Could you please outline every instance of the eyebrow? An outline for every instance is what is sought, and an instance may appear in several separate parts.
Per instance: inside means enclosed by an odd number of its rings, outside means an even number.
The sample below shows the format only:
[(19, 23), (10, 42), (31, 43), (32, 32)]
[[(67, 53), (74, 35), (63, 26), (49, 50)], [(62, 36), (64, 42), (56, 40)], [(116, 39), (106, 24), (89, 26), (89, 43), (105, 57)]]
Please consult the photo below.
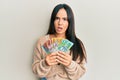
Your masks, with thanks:
[[(69, 19), (66, 17), (62, 17), (62, 19)], [(59, 18), (61, 17), (56, 16), (55, 18)]]

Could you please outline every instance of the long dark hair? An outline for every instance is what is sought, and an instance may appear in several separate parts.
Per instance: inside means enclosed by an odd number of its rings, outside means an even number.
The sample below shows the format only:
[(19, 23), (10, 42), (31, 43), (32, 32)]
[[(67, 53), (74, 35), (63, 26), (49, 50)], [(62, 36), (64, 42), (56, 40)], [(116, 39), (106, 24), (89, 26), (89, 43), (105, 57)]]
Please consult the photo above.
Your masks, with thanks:
[(56, 33), (54, 25), (54, 22), (57, 14), (60, 9), (64, 8), (65, 9), (67, 13), (68, 23), (69, 23), (68, 28), (66, 32), (66, 38), (72, 42), (74, 43), (73, 48), (72, 46), (71, 51), (73, 54), (73, 60), (75, 60), (79, 57), (77, 56), (80, 56), (80, 62), (83, 61), (84, 58), (86, 61), (86, 54), (84, 46), (81, 40), (77, 38), (75, 32), (75, 28), (74, 17), (72, 9), (66, 4), (60, 4), (58, 5), (54, 8), (52, 13), (50, 22), (49, 27), (47, 34), (55, 34)]

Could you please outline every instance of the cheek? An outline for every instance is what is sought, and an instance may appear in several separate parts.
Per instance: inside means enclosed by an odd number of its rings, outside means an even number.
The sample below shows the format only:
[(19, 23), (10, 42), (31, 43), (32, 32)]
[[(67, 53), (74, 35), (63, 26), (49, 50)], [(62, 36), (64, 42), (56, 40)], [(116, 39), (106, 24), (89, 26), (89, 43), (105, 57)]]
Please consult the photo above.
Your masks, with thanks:
[(66, 31), (68, 28), (68, 23), (66, 23), (65, 28)]
[(57, 24), (57, 21), (54, 21), (54, 25), (56, 28)]

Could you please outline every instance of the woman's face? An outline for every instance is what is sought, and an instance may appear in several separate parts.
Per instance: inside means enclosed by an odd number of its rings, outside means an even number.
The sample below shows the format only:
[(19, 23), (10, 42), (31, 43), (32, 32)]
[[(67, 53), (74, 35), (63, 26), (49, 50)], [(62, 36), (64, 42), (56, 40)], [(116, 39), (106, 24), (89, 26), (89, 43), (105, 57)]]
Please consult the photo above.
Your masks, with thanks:
[(68, 22), (67, 13), (65, 9), (63, 8), (59, 10), (56, 16), (54, 23), (55, 29), (57, 34), (64, 35), (65, 35), (67, 29), (69, 24)]

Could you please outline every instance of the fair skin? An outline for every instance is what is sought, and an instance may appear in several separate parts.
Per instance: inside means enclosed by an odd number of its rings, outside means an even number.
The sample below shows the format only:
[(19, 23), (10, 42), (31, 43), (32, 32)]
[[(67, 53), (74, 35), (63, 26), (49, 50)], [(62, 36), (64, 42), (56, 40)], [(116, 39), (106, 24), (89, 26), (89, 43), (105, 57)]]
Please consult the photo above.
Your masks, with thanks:
[[(68, 27), (69, 23), (68, 24), (67, 14), (66, 10), (62, 8), (62, 9), (59, 10), (56, 16), (56, 18), (54, 22), (55, 30), (56, 30), (56, 34), (54, 35), (50, 35), (51, 38), (55, 37), (58, 38), (66, 38), (65, 33), (66, 35), (66, 31)], [(47, 55), (45, 61), (48, 66), (50, 66), (55, 65), (59, 63), (62, 64), (67, 67), (68, 66), (71, 64), (72, 58), (69, 54), (66, 53), (61, 51), (56, 51), (58, 52), (54, 52), (52, 53)], [(46, 44), (48, 45), (52, 43), (52, 42), (50, 39)]]

